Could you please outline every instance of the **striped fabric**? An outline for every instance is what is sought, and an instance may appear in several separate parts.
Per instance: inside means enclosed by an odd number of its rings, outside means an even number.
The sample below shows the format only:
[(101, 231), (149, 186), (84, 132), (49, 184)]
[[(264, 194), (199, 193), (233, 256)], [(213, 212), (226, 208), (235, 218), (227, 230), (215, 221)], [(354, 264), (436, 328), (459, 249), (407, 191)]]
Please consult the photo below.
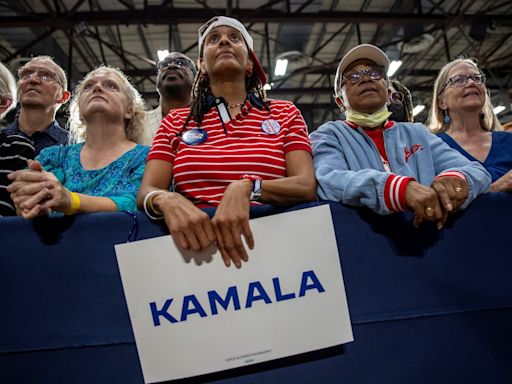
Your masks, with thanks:
[(14, 205), (6, 188), (10, 184), (10, 180), (6, 176), (13, 171), (26, 168), (27, 166), (27, 159), (34, 159), (34, 147), (28, 139), (20, 135), (7, 135), (0, 131), (0, 217), (14, 215), (16, 214)]
[(399, 176), (392, 173), (388, 178), (385, 185), (384, 192), (384, 201), (388, 209), (393, 212), (402, 211), (407, 210), (407, 205), (405, 197), (405, 193), (408, 182), (415, 180), (415, 179), (411, 177)]
[[(264, 180), (281, 178), (286, 176), (285, 154), (292, 151), (301, 150), (311, 153), (311, 147), (305, 123), (299, 111), (290, 101), (272, 100), (270, 104), (270, 111), (254, 106), (247, 100), (241, 112), (231, 120), (223, 124), (216, 106), (212, 107), (204, 117), (201, 128), (207, 131), (208, 137), (205, 142), (195, 145), (189, 145), (182, 141), (182, 128), (189, 112), (188, 108), (174, 110), (163, 120), (147, 159), (159, 159), (173, 163), (174, 189), (200, 207), (218, 206), (228, 184), (239, 179), (244, 174), (259, 175)], [(270, 120), (279, 123), (280, 129), (278, 133), (266, 133), (261, 126), (271, 126)], [(192, 119), (187, 125), (186, 130), (197, 128), (196, 124)]]
[(453, 170), (446, 170), (448, 171), (443, 171), (443, 172), (436, 176), (436, 178), (443, 177), (457, 177), (461, 179), (466, 180), (466, 179), (465, 175), (461, 172)]

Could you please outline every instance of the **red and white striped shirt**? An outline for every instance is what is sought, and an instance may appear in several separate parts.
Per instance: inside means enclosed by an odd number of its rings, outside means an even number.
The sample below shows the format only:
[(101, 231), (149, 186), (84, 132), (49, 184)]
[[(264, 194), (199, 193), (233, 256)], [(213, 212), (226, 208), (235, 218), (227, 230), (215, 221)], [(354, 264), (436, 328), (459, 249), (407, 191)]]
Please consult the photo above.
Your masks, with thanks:
[[(305, 122), (300, 112), (292, 102), (271, 99), (269, 106), (270, 111), (252, 105), (247, 99), (240, 113), (231, 120), (223, 123), (215, 104), (204, 116), (201, 127), (197, 127), (196, 123), (192, 118), (182, 132), (183, 126), (189, 113), (189, 108), (172, 110), (163, 120), (157, 133), (147, 160), (158, 159), (173, 163), (174, 190), (187, 198), (200, 207), (217, 206), (220, 202), (226, 187), (232, 182), (238, 180), (245, 174), (259, 175), (264, 180), (268, 180), (286, 177), (286, 168), (285, 155), (289, 152), (299, 150), (312, 152)], [(186, 144), (182, 139), (182, 133), (195, 128), (201, 128), (209, 134), (205, 142), (193, 145)], [(273, 120), (272, 124), (275, 128), (277, 122), (280, 128), (277, 133), (266, 133), (261, 124), (269, 125), (269, 120)]]

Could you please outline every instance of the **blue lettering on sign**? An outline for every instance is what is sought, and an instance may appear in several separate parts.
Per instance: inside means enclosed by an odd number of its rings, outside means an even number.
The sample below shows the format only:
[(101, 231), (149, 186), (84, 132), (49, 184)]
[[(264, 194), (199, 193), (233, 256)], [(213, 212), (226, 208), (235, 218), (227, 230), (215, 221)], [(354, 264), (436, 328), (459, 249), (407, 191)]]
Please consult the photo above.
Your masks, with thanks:
[[(256, 281), (257, 282), (252, 282), (249, 284), (246, 303), (245, 308), (251, 308), (254, 301), (260, 300), (264, 300), (266, 304), (268, 304), (272, 303), (272, 302), (265, 290), (260, 282)], [(260, 294), (256, 295), (255, 294), (256, 289), (259, 293)]]
[(240, 310), (240, 304), (239, 300), (238, 293), (236, 286), (232, 286), (228, 288), (224, 301), (221, 297), (216, 291), (209, 291), (208, 294), (209, 301), (212, 315), (217, 315), (218, 313), (216, 302), (220, 304), (224, 310), (227, 310), (230, 301), (233, 301), (233, 306), (235, 310)]
[(183, 301), (182, 310), (180, 321), (182, 322), (187, 320), (188, 315), (191, 314), (197, 313), (202, 317), (206, 317), (207, 315), (195, 295), (187, 295), (189, 296), (185, 296)]
[(154, 326), (158, 326), (160, 325), (160, 321), (159, 317), (162, 316), (167, 320), (172, 323), (174, 323), (178, 322), (175, 318), (168, 313), (168, 310), (173, 300), (172, 298), (167, 300), (166, 301), (163, 306), (162, 309), (158, 310), (156, 306), (156, 302), (151, 302), (150, 305), (150, 309), (151, 309)]
[[(309, 271), (303, 272), (302, 277), (299, 295), (299, 297), (301, 297), (305, 296), (305, 292), (308, 290), (316, 289), (320, 293), (324, 292), (325, 290), (318, 279), (313, 270)], [(308, 284), (308, 279), (311, 279), (312, 283), (313, 284)]]
[(281, 289), (279, 278), (272, 278), (273, 282), (274, 290), (277, 302), (286, 300), (293, 299), (296, 297), (294, 293), (284, 294), (283, 296)]
[[(172, 323), (182, 322), (186, 321), (190, 315), (198, 314), (201, 318), (209, 316), (201, 304), (196, 295), (192, 294), (183, 297), (181, 312), (179, 319), (170, 313), (170, 308), (174, 298), (167, 299), (159, 310), (156, 302), (149, 302), (154, 326), (160, 326), (162, 319)], [(310, 270), (302, 273), (299, 291), (298, 294), (292, 292), (284, 293), (281, 287), (281, 283), (278, 276), (272, 279), (272, 286), (276, 303), (277, 302), (294, 299), (305, 296), (310, 291), (316, 290), (319, 294), (325, 292), (325, 290), (314, 271)], [(213, 290), (207, 292), (209, 307), (212, 316), (219, 314), (218, 306), (219, 304), (226, 312), (231, 303), (234, 310), (240, 310), (241, 308), (237, 286), (232, 286), (227, 289), (225, 296), (221, 296), (217, 291)], [(255, 281), (248, 284), (247, 295), (244, 308), (251, 308), (255, 302), (262, 301), (266, 304), (271, 304), (272, 300), (260, 281)]]

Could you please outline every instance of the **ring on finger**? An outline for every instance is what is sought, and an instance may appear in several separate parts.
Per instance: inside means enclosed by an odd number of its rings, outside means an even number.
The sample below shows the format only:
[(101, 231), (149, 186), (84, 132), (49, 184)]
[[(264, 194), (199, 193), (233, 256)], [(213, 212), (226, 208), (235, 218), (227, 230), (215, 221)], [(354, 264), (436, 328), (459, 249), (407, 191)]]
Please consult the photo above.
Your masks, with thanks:
[(455, 190), (455, 192), (459, 193), (460, 191), (461, 193), (462, 189), (461, 187), (457, 187), (453, 190)]
[(433, 212), (433, 208), (431, 207), (427, 207), (426, 209), (425, 207), (425, 212), (427, 215), (432, 212)]

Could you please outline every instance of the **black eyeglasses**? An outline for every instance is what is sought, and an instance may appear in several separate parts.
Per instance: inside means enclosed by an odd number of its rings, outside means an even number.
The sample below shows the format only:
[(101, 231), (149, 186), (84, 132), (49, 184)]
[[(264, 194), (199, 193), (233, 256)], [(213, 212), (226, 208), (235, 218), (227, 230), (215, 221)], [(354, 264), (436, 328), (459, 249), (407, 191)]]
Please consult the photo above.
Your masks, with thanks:
[(18, 71), (18, 78), (21, 80), (28, 80), (34, 75), (42, 81), (47, 82), (51, 82), (53, 81), (59, 83), (62, 87), (62, 84), (59, 79), (56, 73), (47, 70), (30, 68), (20, 68)]
[(174, 65), (178, 67), (187, 69), (191, 69), (193, 64), (190, 60), (183, 58), (176, 58), (174, 59), (167, 59), (160, 62), (157, 65), (159, 71), (167, 68), (171, 66), (172, 65)]
[(381, 68), (369, 68), (360, 71), (356, 71), (344, 74), (343, 73), (342, 79), (351, 83), (351, 84), (355, 84), (362, 80), (363, 76), (366, 75), (371, 79), (374, 80), (379, 80), (383, 78), (383, 69), (385, 68), (379, 69)]
[(452, 77), (443, 85), (438, 93), (439, 96), (444, 90), (447, 86), (454, 87), (462, 87), (466, 85), (470, 79), (476, 84), (480, 85), (485, 84), (486, 80), (485, 75), (481, 74), (477, 74), (473, 75), (457, 75)]

